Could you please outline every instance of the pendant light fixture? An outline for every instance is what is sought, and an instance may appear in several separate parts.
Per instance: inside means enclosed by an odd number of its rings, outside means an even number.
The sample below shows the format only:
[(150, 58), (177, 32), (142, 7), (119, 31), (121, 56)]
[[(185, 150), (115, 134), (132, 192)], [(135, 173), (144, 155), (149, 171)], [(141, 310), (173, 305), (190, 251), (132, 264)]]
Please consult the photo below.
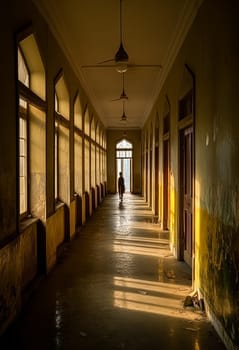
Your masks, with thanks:
[(120, 46), (116, 54), (115, 53), (115, 58), (116, 68), (117, 72), (122, 73), (126, 72), (128, 67), (128, 59), (129, 59), (128, 55), (123, 46), (122, 29), (122, 0), (120, 0)]

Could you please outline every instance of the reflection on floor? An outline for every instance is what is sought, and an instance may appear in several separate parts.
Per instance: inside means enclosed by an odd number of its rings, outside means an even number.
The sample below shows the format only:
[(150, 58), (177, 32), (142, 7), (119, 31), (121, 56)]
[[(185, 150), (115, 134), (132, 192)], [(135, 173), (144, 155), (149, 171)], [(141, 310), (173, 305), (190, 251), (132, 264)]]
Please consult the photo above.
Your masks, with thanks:
[(129, 350), (162, 349), (168, 350), (175, 349), (193, 350), (215, 349), (220, 350), (225, 349), (203, 312), (196, 308), (183, 308), (183, 302), (191, 290), (191, 270), (186, 264), (175, 259), (169, 249), (168, 232), (160, 231), (149, 208), (141, 197), (127, 194), (120, 204), (117, 196), (108, 196), (71, 243), (67, 245), (55, 269), (41, 284), (34, 294), (18, 321), (0, 341), (0, 350), (18, 349), (31, 350), (63, 349), (74, 350), (102, 349), (106, 350), (121, 349)]

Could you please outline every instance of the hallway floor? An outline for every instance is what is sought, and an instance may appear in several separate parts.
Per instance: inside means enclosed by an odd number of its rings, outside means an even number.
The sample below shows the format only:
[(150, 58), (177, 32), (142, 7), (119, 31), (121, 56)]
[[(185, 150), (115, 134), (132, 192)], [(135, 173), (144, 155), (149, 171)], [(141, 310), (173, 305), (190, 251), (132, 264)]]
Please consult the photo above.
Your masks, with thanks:
[(159, 226), (153, 222), (151, 213), (141, 197), (127, 194), (121, 204), (116, 195), (108, 195), (73, 241), (65, 247), (57, 265), (47, 278), (42, 280), (18, 320), (0, 341), (0, 350), (16, 349), (33, 350), (80, 350), (96, 349), (109, 350), (117, 349), (128, 350), (181, 349), (185, 350), (226, 349), (205, 316), (199, 309), (182, 307), (185, 298), (191, 291), (191, 271), (185, 263), (177, 261), (170, 252), (168, 242), (168, 232), (159, 232)]

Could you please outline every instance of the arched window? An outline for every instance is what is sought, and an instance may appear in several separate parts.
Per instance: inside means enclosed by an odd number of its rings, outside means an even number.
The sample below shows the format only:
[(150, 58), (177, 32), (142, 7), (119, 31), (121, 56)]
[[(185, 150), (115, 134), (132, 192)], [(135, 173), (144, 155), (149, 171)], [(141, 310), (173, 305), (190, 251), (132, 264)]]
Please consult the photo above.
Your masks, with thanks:
[(91, 121), (91, 139), (95, 141), (96, 133), (96, 127), (95, 118), (93, 117)]
[(90, 144), (88, 140), (86, 138), (84, 141), (84, 172), (85, 176), (84, 177), (85, 181), (84, 184), (84, 190), (89, 193), (90, 189)]
[(100, 184), (101, 180), (100, 161), (100, 147), (99, 142), (100, 128), (100, 124), (98, 120), (96, 127), (96, 183), (99, 184)]
[(80, 100), (79, 95), (77, 95), (77, 96), (74, 103), (74, 192), (80, 194), (78, 195), (82, 195), (82, 185), (83, 187), (82, 181), (83, 175), (82, 170), (83, 166), (82, 151), (82, 112)]
[(69, 140), (70, 130), (70, 111), (69, 96), (64, 77), (61, 71), (55, 82), (55, 198), (56, 204), (58, 201), (62, 201), (66, 203), (70, 203), (70, 196), (69, 183), (70, 173), (69, 158), (70, 144)]
[(84, 119), (84, 133), (89, 136), (90, 134), (90, 120), (88, 107), (87, 107), (85, 112)]
[[(69, 120), (69, 110), (70, 112), (69, 105), (69, 96), (65, 81), (64, 77), (62, 76), (61, 75), (59, 79), (57, 79), (55, 86), (55, 111), (57, 112), (66, 119)], [(62, 74), (63, 73), (59, 74), (62, 75)]]
[(82, 129), (82, 109), (80, 99), (78, 94), (77, 96), (74, 103), (74, 126), (80, 129), (81, 131)]
[[(18, 41), (18, 58), (17, 62), (18, 80), (19, 108), (19, 213), (23, 218), (30, 213), (43, 219), (45, 218), (45, 112), (46, 108), (45, 95), (45, 72), (37, 43), (33, 33)], [(37, 186), (40, 177), (42, 186)], [(43, 199), (39, 202), (39, 198)]]

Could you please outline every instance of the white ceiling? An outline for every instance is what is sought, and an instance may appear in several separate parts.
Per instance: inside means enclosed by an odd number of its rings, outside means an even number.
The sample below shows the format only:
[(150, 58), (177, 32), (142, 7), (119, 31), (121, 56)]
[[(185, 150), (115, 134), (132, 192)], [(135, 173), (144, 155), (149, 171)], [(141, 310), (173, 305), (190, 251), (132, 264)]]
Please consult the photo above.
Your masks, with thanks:
[[(123, 45), (129, 57), (129, 64), (148, 65), (162, 65), (162, 67), (130, 68), (124, 74), (125, 91), (128, 97), (124, 105), (127, 120), (125, 124), (120, 120), (123, 112), (123, 101), (110, 101), (120, 97), (122, 90), (122, 74), (115, 71), (114, 62), (107, 63), (110, 67), (102, 67), (99, 62), (113, 58), (120, 45), (120, 0), (33, 0), (46, 19), (52, 31), (72, 65), (95, 110), (105, 126), (109, 128), (141, 128), (146, 120), (155, 103), (157, 97), (170, 68), (200, 5), (203, 0), (122, 0), (122, 25)], [(85, 68), (84, 65), (93, 65), (98, 67)]]

